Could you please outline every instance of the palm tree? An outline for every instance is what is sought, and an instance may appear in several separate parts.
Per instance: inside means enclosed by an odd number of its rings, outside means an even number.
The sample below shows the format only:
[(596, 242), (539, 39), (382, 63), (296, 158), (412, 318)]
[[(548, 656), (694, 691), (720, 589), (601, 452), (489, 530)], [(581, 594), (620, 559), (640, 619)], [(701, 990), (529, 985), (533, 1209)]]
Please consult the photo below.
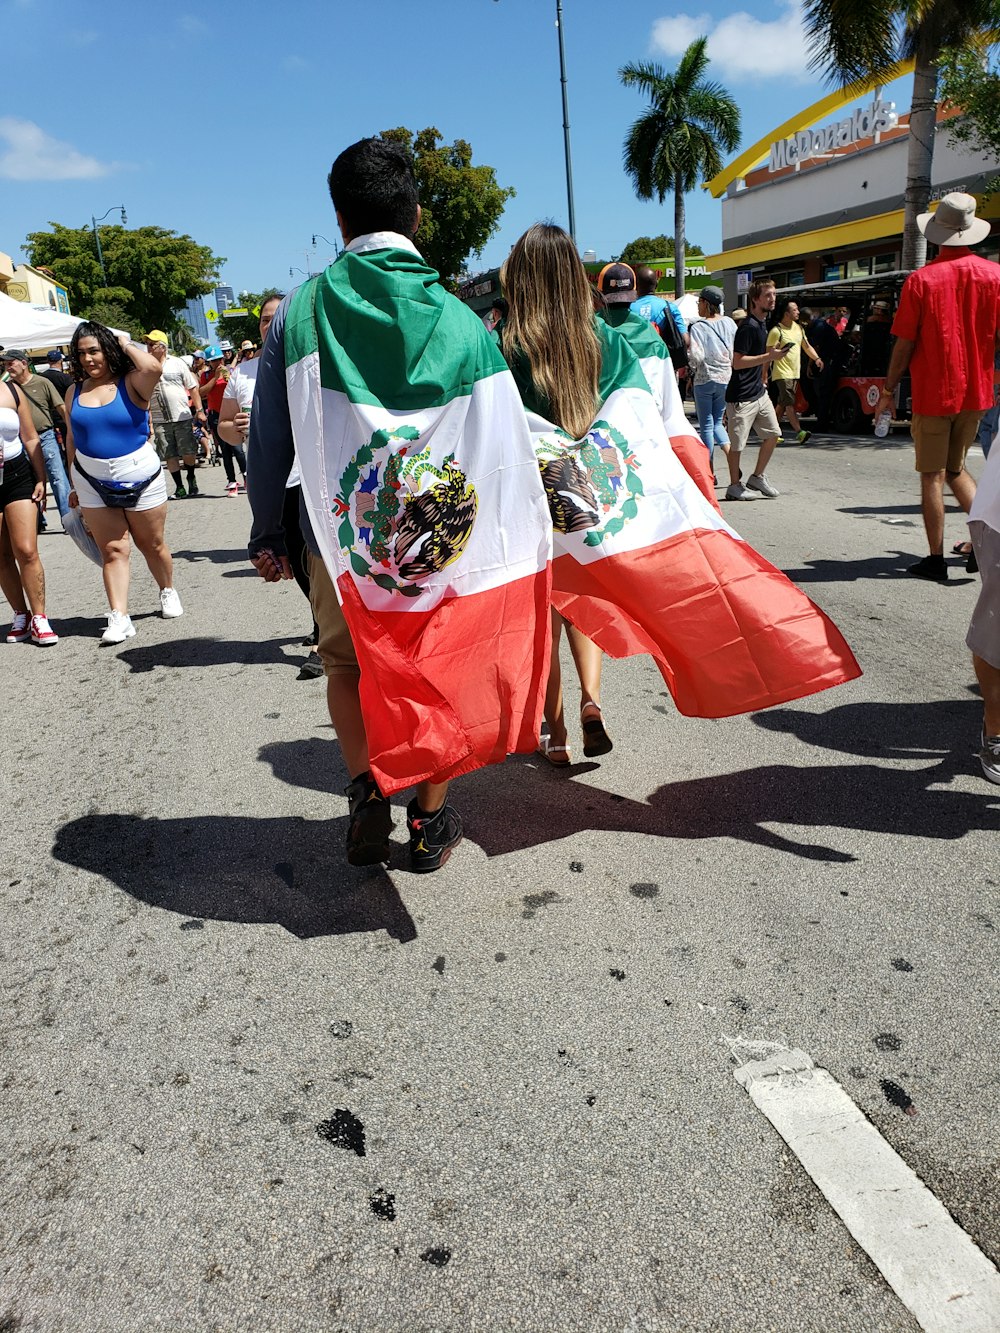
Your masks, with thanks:
[(913, 58), (915, 64), (910, 116), (902, 260), (903, 269), (919, 268), (926, 260), (926, 242), (916, 225), (917, 214), (926, 211), (930, 195), (937, 99), (938, 59), (944, 47), (962, 47), (1000, 22), (999, 0), (852, 0), (806, 0), (803, 13), (804, 26), (812, 53), (810, 65), (838, 87), (869, 83), (872, 78), (890, 78), (897, 60)]
[(650, 100), (649, 108), (633, 124), (625, 140), (623, 152), (625, 171), (632, 180), (638, 199), (657, 199), (662, 204), (669, 190), (674, 194), (675, 274), (677, 298), (684, 294), (685, 256), (685, 194), (695, 188), (700, 180), (709, 179), (723, 169), (722, 151), (733, 152), (740, 141), (741, 114), (733, 97), (720, 84), (702, 79), (709, 64), (706, 52), (707, 38), (702, 37), (690, 44), (673, 74), (657, 63), (644, 62), (627, 64), (618, 72), (623, 86), (639, 88)]

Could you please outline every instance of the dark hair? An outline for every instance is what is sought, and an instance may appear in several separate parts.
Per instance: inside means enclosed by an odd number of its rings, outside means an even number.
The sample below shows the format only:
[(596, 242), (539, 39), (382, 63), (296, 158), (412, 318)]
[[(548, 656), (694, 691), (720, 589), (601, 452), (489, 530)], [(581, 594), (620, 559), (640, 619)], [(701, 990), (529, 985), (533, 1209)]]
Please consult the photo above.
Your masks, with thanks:
[(775, 287), (775, 283), (773, 279), (763, 276), (756, 279), (751, 283), (747, 293), (748, 300), (748, 304), (752, 305), (760, 300), (762, 296), (767, 289)]
[(340, 214), (351, 237), (378, 231), (393, 231), (412, 238), (417, 226), (418, 190), (411, 159), (401, 147), (380, 138), (361, 139), (343, 151), (334, 161), (328, 177), (329, 191), (335, 208)]
[(84, 321), (74, 330), (70, 344), (69, 358), (72, 377), (78, 384), (87, 378), (80, 363), (78, 351), (80, 341), (85, 337), (95, 338), (105, 356), (110, 374), (117, 380), (127, 375), (134, 367), (132, 362), (121, 347), (114, 332), (102, 324), (92, 321)]
[(805, 324), (811, 323), (814, 317), (814, 313), (812, 309), (807, 307), (800, 307), (799, 314), (799, 322)]
[(506, 299), (501, 296), (497, 296), (493, 301), (491, 305), (491, 310), (498, 310), (501, 319), (507, 319), (509, 312), (509, 305)]

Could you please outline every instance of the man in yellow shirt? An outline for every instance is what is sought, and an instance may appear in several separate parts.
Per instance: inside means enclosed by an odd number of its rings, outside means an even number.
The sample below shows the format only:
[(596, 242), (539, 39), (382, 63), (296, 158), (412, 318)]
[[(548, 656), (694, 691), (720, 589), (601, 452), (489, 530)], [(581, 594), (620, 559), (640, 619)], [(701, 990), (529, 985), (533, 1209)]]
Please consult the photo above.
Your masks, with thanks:
[(801, 372), (801, 355), (803, 350), (821, 372), (825, 364), (812, 347), (798, 321), (799, 308), (795, 300), (787, 300), (778, 323), (769, 332), (767, 342), (768, 349), (777, 346), (784, 348), (784, 355), (774, 362), (770, 378), (777, 392), (776, 413), (780, 424), (785, 413), (799, 443), (804, 444), (810, 437), (810, 433), (802, 428), (795, 409), (796, 391)]

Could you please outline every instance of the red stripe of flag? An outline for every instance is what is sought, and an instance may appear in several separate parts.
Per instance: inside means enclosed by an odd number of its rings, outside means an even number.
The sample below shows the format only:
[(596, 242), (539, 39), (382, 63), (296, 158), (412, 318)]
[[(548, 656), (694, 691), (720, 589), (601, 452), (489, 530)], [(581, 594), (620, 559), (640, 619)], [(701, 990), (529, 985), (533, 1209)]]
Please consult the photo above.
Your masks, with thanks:
[(740, 714), (796, 699), (861, 676), (861, 670), (839, 629), (804, 593), (749, 545), (723, 531), (689, 530), (646, 548), (582, 564), (566, 554), (554, 559), (552, 600), (555, 608), (613, 658), (649, 653), (656, 662), (681, 714), (713, 718)]

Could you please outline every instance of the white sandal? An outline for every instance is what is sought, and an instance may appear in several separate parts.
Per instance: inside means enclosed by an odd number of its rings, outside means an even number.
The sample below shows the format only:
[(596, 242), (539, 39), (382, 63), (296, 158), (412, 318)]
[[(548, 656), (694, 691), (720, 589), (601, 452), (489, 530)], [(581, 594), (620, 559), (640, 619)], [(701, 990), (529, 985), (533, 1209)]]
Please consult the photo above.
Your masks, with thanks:
[[(567, 767), (572, 763), (570, 745), (556, 746), (552, 745), (548, 736), (542, 736), (537, 753), (544, 758), (554, 767)], [(555, 755), (565, 756), (565, 758), (554, 758)]]

